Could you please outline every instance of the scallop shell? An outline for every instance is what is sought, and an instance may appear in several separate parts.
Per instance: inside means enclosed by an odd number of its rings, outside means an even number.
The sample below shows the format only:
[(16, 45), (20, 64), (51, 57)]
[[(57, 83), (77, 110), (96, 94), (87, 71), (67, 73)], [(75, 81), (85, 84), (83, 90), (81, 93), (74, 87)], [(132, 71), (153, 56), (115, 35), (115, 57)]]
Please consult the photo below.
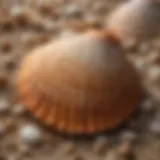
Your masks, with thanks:
[(105, 32), (103, 33), (96, 31), (77, 35), (72, 37), (72, 39), (64, 38), (58, 40), (37, 48), (25, 57), (18, 73), (17, 84), (21, 100), (34, 115), (36, 117), (55, 129), (61, 132), (72, 134), (90, 134), (114, 128), (116, 127), (126, 120), (135, 109), (141, 97), (141, 86), (138, 73), (125, 57), (122, 52), (124, 52), (115, 36), (110, 33)]
[(126, 2), (116, 8), (108, 17), (106, 23), (106, 27), (111, 30), (118, 34), (124, 42), (126, 44), (128, 40), (133, 42), (137, 42), (146, 41), (153, 39), (158, 35), (160, 34), (160, 7), (159, 2), (157, 5), (157, 2), (152, 0), (132, 0), (128, 2)]

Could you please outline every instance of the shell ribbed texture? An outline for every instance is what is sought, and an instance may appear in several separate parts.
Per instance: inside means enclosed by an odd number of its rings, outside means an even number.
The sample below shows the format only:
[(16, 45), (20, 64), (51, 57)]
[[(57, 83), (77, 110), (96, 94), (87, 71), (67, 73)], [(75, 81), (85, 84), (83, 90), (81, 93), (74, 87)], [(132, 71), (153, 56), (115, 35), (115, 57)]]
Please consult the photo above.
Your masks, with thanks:
[(88, 134), (102, 131), (116, 127), (124, 121), (129, 118), (130, 114), (134, 111), (141, 97), (141, 87), (139, 79), (139, 76), (134, 68), (123, 55), (123, 49), (115, 44), (111, 41), (95, 34), (89, 34), (87, 33), (82, 35), (76, 36), (72, 39), (63, 39), (38, 48), (26, 56), (22, 62), (18, 75), (17, 84), (21, 100), (26, 106), (36, 117), (59, 131), (74, 134)]

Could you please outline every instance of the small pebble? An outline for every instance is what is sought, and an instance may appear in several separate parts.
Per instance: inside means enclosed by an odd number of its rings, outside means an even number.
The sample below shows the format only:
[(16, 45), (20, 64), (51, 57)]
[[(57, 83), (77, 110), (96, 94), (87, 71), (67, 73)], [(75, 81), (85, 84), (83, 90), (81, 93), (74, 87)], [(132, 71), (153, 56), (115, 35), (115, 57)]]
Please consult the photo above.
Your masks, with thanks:
[(31, 124), (27, 124), (23, 126), (22, 126), (19, 131), (19, 136), (22, 142), (24, 142), (28, 144), (40, 144), (42, 142), (43, 138), (42, 134), (40, 130), (40, 129), (35, 126)]
[(139, 53), (142, 54), (147, 54), (150, 50), (151, 49), (150, 45), (146, 43), (143, 43), (139, 45)]
[(44, 30), (47, 32), (51, 32), (52, 33), (56, 31), (57, 30), (57, 26), (56, 23), (50, 22), (46, 22), (44, 25)]
[(133, 158), (135, 154), (134, 155), (134, 150), (132, 142), (128, 141), (123, 141), (119, 147), (117, 151), (119, 152), (119, 154), (127, 159), (132, 159)]
[(121, 137), (122, 141), (128, 141), (132, 143), (134, 143), (137, 139), (137, 134), (133, 131), (124, 131), (121, 133)]
[(11, 8), (10, 13), (15, 22), (19, 25), (27, 25), (28, 23), (28, 17), (29, 19), (27, 12), (25, 11), (27, 10), (19, 6), (15, 6)]
[(26, 110), (23, 104), (17, 104), (13, 107), (12, 112), (13, 114), (19, 116), (19, 115), (23, 115)]
[(10, 11), (11, 16), (16, 16), (22, 13), (23, 11), (22, 12), (23, 8), (19, 6), (13, 6)]
[(18, 7), (13, 7), (11, 10), (11, 14), (13, 18), (15, 23), (19, 26), (23, 26), (21, 27), (28, 26), (32, 26), (32, 29), (37, 30), (43, 30), (44, 28), (44, 20), (39, 14), (38, 15), (36, 11), (27, 7), (22, 7), (16, 6)]
[(159, 81), (160, 79), (160, 66), (155, 66), (151, 67), (148, 71), (148, 77), (150, 80), (156, 82), (154, 81)]
[(137, 40), (131, 39), (129, 40), (128, 40), (125, 42), (123, 42), (123, 45), (125, 49), (129, 52), (133, 53), (137, 52), (138, 48), (138, 45), (136, 41)]
[(64, 14), (66, 18), (81, 18), (83, 14), (82, 15), (83, 11), (83, 10), (80, 5), (76, 4), (77, 3), (73, 4), (74, 3), (67, 5), (64, 9)]
[(143, 101), (140, 106), (142, 110), (142, 111), (150, 113), (151, 112), (154, 110), (153, 101), (151, 99), (147, 99)]
[(112, 150), (108, 152), (105, 157), (104, 160), (123, 160), (127, 160), (123, 158), (125, 157), (123, 157), (115, 150)]
[(92, 147), (93, 151), (94, 152), (98, 154), (101, 155), (105, 154), (108, 150), (109, 144), (109, 140), (105, 137), (101, 136), (103, 137), (98, 137), (95, 141), (93, 145), (93, 149)]
[(77, 149), (74, 143), (70, 142), (67, 142), (62, 145), (62, 149), (64, 154), (71, 155), (75, 153), (76, 153)]
[(60, 33), (59, 38), (70, 38), (74, 36), (75, 35), (75, 31), (74, 33), (73, 31), (68, 29), (69, 30), (64, 30)]
[(140, 59), (137, 59), (135, 62), (135, 66), (140, 72), (144, 72), (146, 68), (146, 64), (145, 64), (144, 60)]
[(150, 125), (150, 129), (153, 134), (160, 136), (160, 114), (156, 115), (156, 116), (153, 120)]
[(19, 155), (23, 157), (28, 156), (30, 156), (32, 152), (31, 151), (31, 147), (29, 145), (21, 144), (20, 143), (19, 150)]
[(159, 65), (160, 63), (160, 55), (158, 50), (156, 51), (154, 51), (149, 54), (147, 58), (148, 63), (154, 65)]
[(10, 109), (11, 105), (10, 107), (10, 102), (5, 98), (0, 98), (0, 114), (8, 113)]

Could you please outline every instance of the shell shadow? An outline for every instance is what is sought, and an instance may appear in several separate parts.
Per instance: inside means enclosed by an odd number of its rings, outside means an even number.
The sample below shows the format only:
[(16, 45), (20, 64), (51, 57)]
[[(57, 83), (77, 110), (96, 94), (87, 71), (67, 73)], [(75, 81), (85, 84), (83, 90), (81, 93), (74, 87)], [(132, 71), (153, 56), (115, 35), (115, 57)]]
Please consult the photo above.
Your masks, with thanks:
[[(110, 130), (105, 130), (101, 132), (99, 132), (88, 134), (72, 134), (64, 133), (48, 126), (49, 125), (41, 124), (43, 123), (36, 118), (28, 111), (27, 112), (27, 117), (31, 118), (31, 120), (43, 129), (43, 130), (51, 135), (57, 136), (67, 140), (92, 140), (99, 136), (113, 137), (115, 134), (115, 136), (122, 131), (127, 128), (128, 124), (128, 121), (126, 121), (114, 129)], [(136, 119), (140, 114), (140, 109), (138, 106), (136, 110), (130, 117), (130, 119)]]

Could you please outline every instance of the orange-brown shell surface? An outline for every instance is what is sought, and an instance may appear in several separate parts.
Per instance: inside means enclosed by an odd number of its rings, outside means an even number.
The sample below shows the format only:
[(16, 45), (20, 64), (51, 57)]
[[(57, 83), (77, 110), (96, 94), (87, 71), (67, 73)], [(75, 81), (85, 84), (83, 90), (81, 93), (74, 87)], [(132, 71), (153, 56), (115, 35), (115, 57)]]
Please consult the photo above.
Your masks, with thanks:
[(125, 57), (123, 54), (123, 50), (114, 36), (110, 34), (101, 34), (95, 31), (96, 32), (89, 32), (72, 37), (72, 39), (63, 38), (35, 49), (25, 57), (18, 73), (17, 85), (21, 100), (32, 113), (38, 118), (58, 131), (70, 134), (90, 134), (114, 128), (126, 120), (135, 109), (141, 97), (141, 87), (138, 73)]

